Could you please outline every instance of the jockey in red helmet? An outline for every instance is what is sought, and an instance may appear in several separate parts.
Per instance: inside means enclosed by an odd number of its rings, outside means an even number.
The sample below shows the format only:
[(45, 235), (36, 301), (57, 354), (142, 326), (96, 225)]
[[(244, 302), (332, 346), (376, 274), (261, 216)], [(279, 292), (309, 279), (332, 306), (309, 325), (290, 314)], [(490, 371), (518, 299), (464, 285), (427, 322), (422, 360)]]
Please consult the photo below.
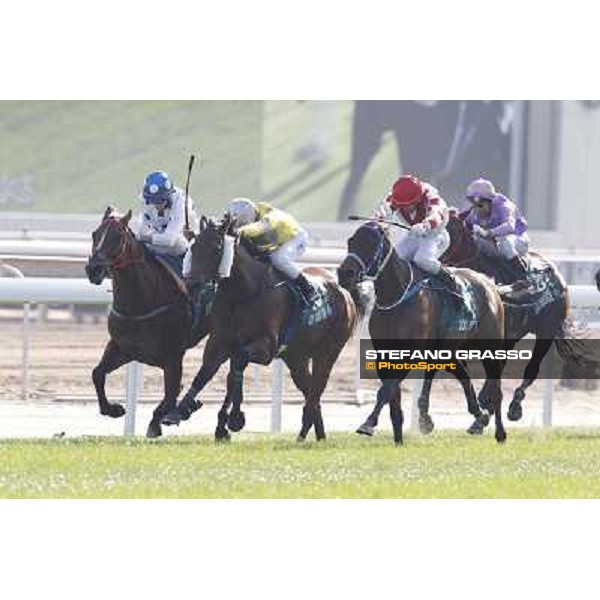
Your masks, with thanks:
[(452, 291), (459, 293), (455, 279), (451, 271), (440, 263), (439, 258), (449, 246), (450, 240), (446, 227), (448, 222), (448, 207), (436, 188), (430, 184), (420, 181), (415, 175), (404, 175), (394, 183), (390, 193), (375, 213), (376, 218), (397, 221), (411, 228), (396, 244), (396, 250), (400, 257), (413, 262), (423, 270), (440, 278)]

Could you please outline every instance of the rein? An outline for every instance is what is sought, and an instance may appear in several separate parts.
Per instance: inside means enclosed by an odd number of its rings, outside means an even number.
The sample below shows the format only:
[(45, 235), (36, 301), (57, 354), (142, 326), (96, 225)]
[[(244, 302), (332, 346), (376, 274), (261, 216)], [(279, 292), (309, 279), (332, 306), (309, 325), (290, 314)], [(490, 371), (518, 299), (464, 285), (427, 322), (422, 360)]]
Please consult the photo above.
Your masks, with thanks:
[(152, 318), (161, 314), (171, 309), (176, 303), (172, 303), (172, 304), (160, 306), (160, 307), (142, 315), (125, 315), (116, 310), (113, 306), (111, 309), (110, 314), (117, 317), (117, 318), (138, 321), (143, 321)]

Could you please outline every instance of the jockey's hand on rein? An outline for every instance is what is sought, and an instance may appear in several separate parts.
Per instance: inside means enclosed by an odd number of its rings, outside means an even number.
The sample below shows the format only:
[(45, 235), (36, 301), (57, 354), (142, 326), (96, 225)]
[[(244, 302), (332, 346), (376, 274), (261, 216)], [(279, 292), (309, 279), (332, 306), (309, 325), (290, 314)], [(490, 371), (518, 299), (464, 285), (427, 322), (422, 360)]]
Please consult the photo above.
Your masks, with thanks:
[(426, 224), (422, 223), (417, 223), (414, 225), (412, 225), (411, 229), (411, 233), (418, 236), (423, 236), (427, 234), (429, 230)]
[(473, 234), (477, 236), (486, 239), (484, 238), (489, 238), (491, 237), (491, 233), (480, 226), (476, 224), (473, 227)]

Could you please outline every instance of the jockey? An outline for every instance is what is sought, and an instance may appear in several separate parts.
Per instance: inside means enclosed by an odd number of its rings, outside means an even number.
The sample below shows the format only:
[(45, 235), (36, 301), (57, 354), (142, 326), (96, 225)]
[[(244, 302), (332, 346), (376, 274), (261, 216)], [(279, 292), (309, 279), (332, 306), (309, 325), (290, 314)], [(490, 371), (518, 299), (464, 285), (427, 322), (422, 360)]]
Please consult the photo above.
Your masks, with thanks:
[(316, 299), (316, 291), (312, 285), (294, 261), (305, 252), (308, 239), (308, 234), (291, 215), (264, 202), (255, 202), (246, 198), (236, 198), (230, 202), (226, 212), (232, 220), (243, 240), (249, 242), (251, 248), (259, 254), (268, 254), (271, 264), (279, 271), (295, 282), (307, 304), (313, 303)]
[(505, 258), (520, 278), (527, 278), (527, 267), (523, 258), (529, 250), (528, 224), (518, 208), (511, 200), (501, 194), (497, 193), (492, 183), (484, 179), (477, 179), (468, 186), (467, 193), (467, 199), (471, 203), (471, 207), (460, 215), (474, 235), (481, 252), (489, 256)]
[(439, 258), (446, 250), (451, 242), (446, 228), (449, 218), (447, 205), (435, 187), (430, 184), (420, 181), (415, 175), (406, 175), (399, 178), (394, 184), (390, 193), (375, 213), (377, 219), (391, 219), (411, 228), (396, 245), (396, 250), (399, 256), (407, 260), (411, 260), (424, 271), (438, 277), (455, 293), (460, 293), (455, 278), (449, 269), (441, 264)]
[(194, 231), (198, 231), (198, 220), (193, 205), (193, 200), (188, 197), (188, 210), (189, 230), (185, 230), (185, 194), (183, 190), (174, 186), (168, 174), (162, 171), (156, 171), (151, 173), (146, 177), (142, 194), (140, 222), (136, 238), (147, 245), (151, 252), (164, 256), (180, 275), (184, 274), (184, 258), (189, 247), (189, 241)]

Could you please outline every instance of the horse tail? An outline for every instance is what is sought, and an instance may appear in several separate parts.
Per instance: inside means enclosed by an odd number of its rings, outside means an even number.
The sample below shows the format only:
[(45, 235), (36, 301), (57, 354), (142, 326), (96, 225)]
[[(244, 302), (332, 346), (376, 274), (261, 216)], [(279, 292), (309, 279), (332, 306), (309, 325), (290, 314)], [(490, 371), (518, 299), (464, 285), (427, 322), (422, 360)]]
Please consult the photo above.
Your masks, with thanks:
[(556, 347), (559, 354), (562, 359), (576, 364), (582, 366), (591, 368), (600, 366), (600, 356), (598, 344), (589, 337), (591, 332), (585, 325), (570, 318), (566, 318), (560, 325), (555, 340)]

